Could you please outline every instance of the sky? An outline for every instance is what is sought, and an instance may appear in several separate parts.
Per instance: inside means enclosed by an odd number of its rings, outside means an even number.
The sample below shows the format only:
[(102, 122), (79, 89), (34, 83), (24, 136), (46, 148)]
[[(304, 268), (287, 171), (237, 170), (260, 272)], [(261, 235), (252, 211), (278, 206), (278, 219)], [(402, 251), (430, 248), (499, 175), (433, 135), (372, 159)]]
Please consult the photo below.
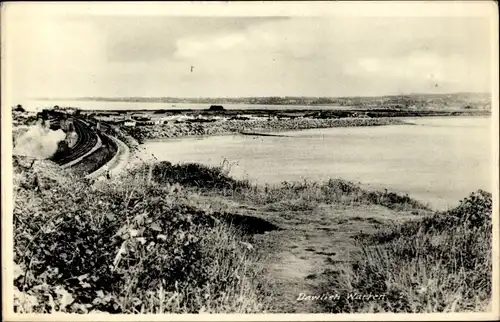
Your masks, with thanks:
[(6, 51), (4, 56), (9, 68), (7, 80), (12, 98), (101, 96), (112, 97), (148, 96), (205, 97), (269, 96), (364, 96), (411, 93), (440, 93), (466, 91), (489, 92), (491, 87), (491, 16), (445, 16), (441, 15), (387, 16), (380, 14), (369, 16), (320, 16), (280, 15), (246, 16), (242, 14), (230, 16), (179, 16), (136, 14), (92, 14), (81, 10), (66, 14), (11, 14), (5, 38)]

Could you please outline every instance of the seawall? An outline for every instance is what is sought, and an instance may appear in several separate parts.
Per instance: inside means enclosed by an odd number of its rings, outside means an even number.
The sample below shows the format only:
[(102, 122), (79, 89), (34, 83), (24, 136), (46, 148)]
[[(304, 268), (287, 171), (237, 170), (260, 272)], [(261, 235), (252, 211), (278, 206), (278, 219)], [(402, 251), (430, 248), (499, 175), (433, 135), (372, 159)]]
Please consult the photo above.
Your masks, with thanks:
[(139, 126), (125, 130), (133, 137), (140, 141), (151, 139), (183, 137), (186, 136), (203, 136), (218, 135), (234, 133), (262, 133), (319, 128), (344, 127), (393, 125), (409, 124), (397, 118), (352, 118), (330, 119), (297, 118), (294, 119), (230, 120), (224, 120), (213, 122), (175, 122), (159, 125)]

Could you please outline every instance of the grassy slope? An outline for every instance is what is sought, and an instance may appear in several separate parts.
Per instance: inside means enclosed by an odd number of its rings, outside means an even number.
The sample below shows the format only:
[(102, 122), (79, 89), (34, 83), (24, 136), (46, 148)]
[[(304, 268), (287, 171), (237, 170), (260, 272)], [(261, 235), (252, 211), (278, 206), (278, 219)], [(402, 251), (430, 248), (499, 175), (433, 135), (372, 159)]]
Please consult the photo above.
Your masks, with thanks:
[(266, 309), (265, 292), (259, 291), (263, 273), (254, 265), (255, 257), (241, 242), (245, 238), (222, 222), (218, 222), (202, 205), (191, 203), (188, 193), (176, 186), (148, 184), (140, 174), (132, 175), (120, 181), (96, 186), (68, 174), (64, 177), (58, 175), (58, 169), (49, 165), (37, 164), (35, 168), (16, 173), (14, 222), (15, 226), (16, 298), (15, 308), (20, 312), (77, 312), (98, 311), (131, 313), (198, 312), (260, 312)]
[[(68, 290), (77, 301), (63, 308), (20, 305), (18, 309), (42, 311), (59, 310), (77, 311), (94, 310), (126, 312), (197, 312), (201, 310), (212, 312), (260, 312), (266, 308), (273, 312), (342, 312), (395, 310), (431, 311), (483, 309), (487, 304), (491, 285), (485, 277), (492, 270), (487, 259), (489, 249), (487, 224), (491, 210), (491, 196), (472, 201), (469, 207), (456, 211), (453, 230), (418, 230), (435, 222), (432, 210), (408, 197), (389, 193), (368, 192), (349, 182), (334, 179), (324, 183), (285, 183), (280, 186), (255, 186), (228, 177), (225, 167), (211, 168), (194, 164), (181, 166), (163, 162), (152, 167), (145, 165), (134, 170), (118, 183), (100, 183), (97, 187), (61, 178), (39, 193), (33, 190), (31, 169), (17, 176), (18, 197), (15, 210), (15, 228), (16, 262), (21, 273), (15, 283), (25, 300), (27, 295), (41, 297), (49, 293), (60, 302)], [(399, 292), (398, 297), (380, 305), (372, 301), (329, 301), (297, 301), (300, 292), (310, 294), (345, 292)], [(264, 219), (274, 225), (262, 234), (241, 233), (241, 219), (244, 215)], [(404, 255), (408, 250), (435, 251), (427, 261), (419, 257)], [(430, 281), (440, 286), (425, 298), (416, 295)], [(463, 213), (480, 214), (482, 221), (461, 221)], [(460, 279), (473, 269), (480, 273), (460, 284)], [(128, 251), (116, 265), (118, 251), (124, 244)], [(400, 301), (401, 289), (408, 291), (410, 280), (412, 288), (404, 302)], [(435, 259), (447, 255), (447, 261), (434, 267)], [(470, 249), (469, 262), (464, 262), (462, 249)], [(230, 227), (218, 218), (235, 218)], [(486, 238), (481, 241), (470, 238), (479, 232)], [(266, 226), (265, 222), (253, 223), (249, 220), (248, 225)], [(360, 233), (377, 235), (360, 239)], [(402, 262), (399, 269), (387, 265)], [(76, 250), (80, 254), (76, 263), (73, 256)], [(448, 219), (454, 213), (439, 215)], [(453, 268), (446, 267), (447, 262), (454, 263)], [(420, 240), (429, 241), (417, 246)], [(64, 253), (70, 258), (61, 258)]]
[(361, 251), (358, 258), (353, 265), (340, 265), (325, 273), (326, 281), (322, 286), (324, 291), (333, 290), (342, 294), (385, 294), (385, 298), (374, 301), (362, 301), (345, 296), (340, 300), (323, 302), (324, 307), (331, 312), (464, 312), (487, 311), (491, 309), (491, 274), (492, 268), (491, 253), (492, 223), (491, 225), (492, 197), (490, 193), (480, 190), (461, 201), (458, 207), (449, 211), (437, 213), (430, 216), (377, 230), (374, 234), (360, 234), (356, 239)]

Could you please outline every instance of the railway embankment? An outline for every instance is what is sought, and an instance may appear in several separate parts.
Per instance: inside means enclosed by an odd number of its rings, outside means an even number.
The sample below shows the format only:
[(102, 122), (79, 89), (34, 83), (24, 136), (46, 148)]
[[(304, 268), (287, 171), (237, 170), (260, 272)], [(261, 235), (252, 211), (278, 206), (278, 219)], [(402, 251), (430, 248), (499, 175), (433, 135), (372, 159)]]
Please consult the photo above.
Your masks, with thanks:
[(110, 177), (114, 177), (120, 173), (124, 169), (128, 163), (130, 151), (127, 145), (120, 140), (114, 137), (104, 134), (103, 135), (108, 141), (108, 146), (113, 146), (113, 150), (108, 150), (108, 156), (110, 152), (113, 156), (104, 164), (96, 170), (90, 173), (85, 177), (92, 179), (98, 178), (109, 174)]
[(87, 157), (91, 155), (100, 148), (102, 147), (102, 141), (97, 135), (97, 143), (89, 150), (82, 155), (76, 158), (71, 161), (66, 163), (61, 166), (63, 168), (68, 168), (72, 166), (77, 164), (83, 160)]

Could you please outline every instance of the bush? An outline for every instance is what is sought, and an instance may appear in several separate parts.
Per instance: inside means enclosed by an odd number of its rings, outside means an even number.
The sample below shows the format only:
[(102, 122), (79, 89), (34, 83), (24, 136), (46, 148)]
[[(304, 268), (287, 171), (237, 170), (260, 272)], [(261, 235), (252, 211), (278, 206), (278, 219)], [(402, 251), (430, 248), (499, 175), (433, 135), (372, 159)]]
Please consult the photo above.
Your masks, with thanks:
[(24, 113), (25, 111), (25, 109), (21, 106), (23, 105), (18, 104), (14, 110), (14, 111)]
[(153, 165), (153, 169), (152, 172), (154, 180), (159, 183), (178, 183), (184, 186), (206, 189), (228, 189), (233, 191), (235, 190), (247, 188), (250, 186), (248, 182), (234, 179), (229, 176), (229, 170), (226, 161), (220, 166), (215, 167), (203, 165), (195, 163), (173, 164), (167, 161), (163, 161)]
[[(329, 274), (329, 282), (322, 287), (330, 291), (334, 290), (345, 295), (340, 300), (324, 302), (325, 309), (332, 312), (416, 312), (485, 311), (490, 304), (491, 292), (491, 223), (492, 201), (490, 193), (480, 190), (461, 201), (459, 206), (452, 210), (395, 226), (372, 235), (361, 235), (358, 239), (362, 250), (359, 258), (351, 265), (345, 265)], [(363, 301), (352, 299), (344, 294), (384, 294), (383, 301)]]
[[(353, 183), (342, 179), (331, 179), (323, 183), (303, 181), (304, 182), (289, 182), (285, 181), (278, 185), (270, 185), (263, 187), (250, 187), (244, 190), (243, 197), (248, 198), (256, 202), (264, 204), (281, 203), (288, 203), (288, 210), (308, 210), (312, 209), (319, 203), (325, 203), (330, 204), (334, 203), (347, 204), (375, 204), (396, 210), (407, 210), (429, 212), (430, 208), (422, 203), (407, 196), (402, 196), (392, 192), (387, 192), (368, 191)], [(276, 209), (283, 209), (283, 207), (277, 207), (277, 205), (271, 205)]]
[[(99, 188), (76, 178), (60, 180), (44, 180), (43, 189), (34, 190), (29, 179), (17, 178), (15, 184), (26, 183), (16, 188), (16, 199), (14, 211), (14, 258), (17, 270), (15, 282), (15, 311), (43, 313), (56, 311), (80, 313), (105, 311), (111, 313), (156, 313), (235, 312), (239, 313), (260, 312), (266, 309), (261, 274), (254, 264), (256, 257), (239, 242), (244, 239), (231, 228), (220, 222), (210, 213), (191, 204), (189, 196), (174, 186), (149, 184), (137, 177), (128, 176), (120, 182), (101, 183)], [(28, 170), (18, 176), (24, 177), (30, 175)]]
[(210, 111), (223, 111), (224, 109), (224, 107), (220, 105), (211, 105), (209, 108)]

